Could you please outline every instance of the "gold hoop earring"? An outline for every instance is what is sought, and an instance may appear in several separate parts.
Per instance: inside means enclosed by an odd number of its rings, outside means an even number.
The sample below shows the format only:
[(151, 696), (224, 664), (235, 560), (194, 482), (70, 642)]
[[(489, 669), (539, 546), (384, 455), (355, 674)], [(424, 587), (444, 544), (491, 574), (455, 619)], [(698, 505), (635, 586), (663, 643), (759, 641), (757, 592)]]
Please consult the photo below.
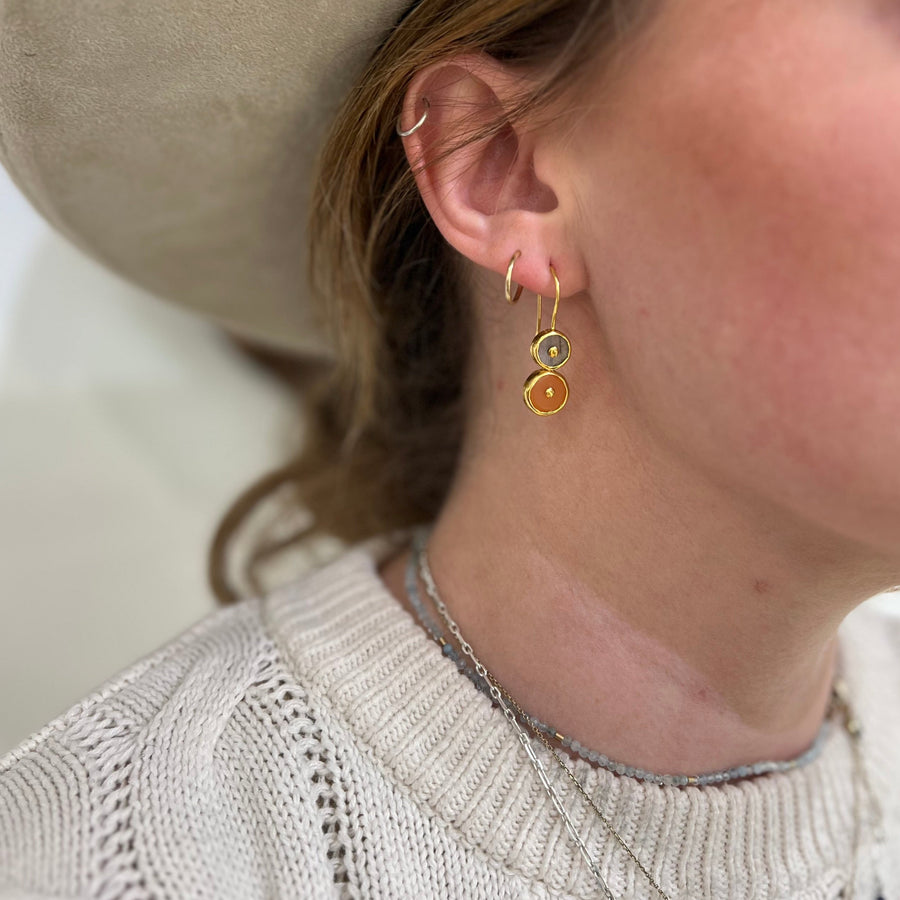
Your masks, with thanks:
[[(550, 329), (541, 332), (542, 296), (537, 294), (537, 322), (536, 333), (531, 345), (531, 355), (540, 368), (532, 373), (525, 381), (523, 389), (524, 400), (530, 410), (539, 416), (549, 416), (558, 412), (565, 406), (569, 393), (568, 381), (557, 371), (570, 359), (571, 345), (568, 337), (556, 330), (556, 319), (560, 297), (560, 286), (556, 271), (551, 263), (549, 267), (555, 286), (555, 299)], [(512, 263), (508, 275), (507, 285), (511, 274)]]
[(511, 304), (515, 304), (521, 296), (523, 289), (523, 285), (518, 285), (514, 296), (511, 295), (512, 275), (515, 262), (521, 255), (521, 251), (517, 250), (512, 257), (508, 267), (505, 283), (505, 294), (507, 302)]

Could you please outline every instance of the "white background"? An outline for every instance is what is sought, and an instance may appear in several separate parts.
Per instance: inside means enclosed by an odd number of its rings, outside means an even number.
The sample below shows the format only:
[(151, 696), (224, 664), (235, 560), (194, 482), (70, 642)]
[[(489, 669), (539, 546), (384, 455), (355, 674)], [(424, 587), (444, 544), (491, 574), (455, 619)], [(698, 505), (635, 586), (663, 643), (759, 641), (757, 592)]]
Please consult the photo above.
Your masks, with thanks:
[(294, 403), (281, 385), (242, 355), (217, 327), (143, 292), (101, 267), (50, 228), (26, 201), (0, 165), (0, 755), (129, 664), (167, 641), (215, 606), (206, 581), (206, 551), (219, 516), (248, 483), (286, 458), (287, 429), (295, 423)]

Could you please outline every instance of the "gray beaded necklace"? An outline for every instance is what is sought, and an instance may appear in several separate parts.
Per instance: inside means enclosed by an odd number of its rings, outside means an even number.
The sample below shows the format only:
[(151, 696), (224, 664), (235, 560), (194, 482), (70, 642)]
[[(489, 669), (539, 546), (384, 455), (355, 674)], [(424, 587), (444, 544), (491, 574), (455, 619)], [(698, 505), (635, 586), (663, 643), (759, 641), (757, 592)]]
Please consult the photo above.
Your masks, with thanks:
[[(810, 763), (819, 755), (831, 726), (830, 716), (827, 716), (812, 746), (801, 755), (786, 761), (763, 761), (719, 771), (690, 776), (669, 774), (659, 774), (611, 760), (605, 755), (589, 748), (529, 714), (525, 713), (523, 723), (555, 740), (580, 757), (615, 774), (658, 785), (679, 786), (707, 786), (777, 772), (789, 771)], [(421, 624), (459, 671), (467, 675), (476, 687), (488, 696), (492, 697), (488, 683), (465, 662), (456, 649), (447, 639), (425, 608), (419, 592), (417, 578), (420, 556), (431, 530), (431, 526), (422, 526), (414, 530), (412, 550), (406, 572), (406, 589), (411, 604)]]

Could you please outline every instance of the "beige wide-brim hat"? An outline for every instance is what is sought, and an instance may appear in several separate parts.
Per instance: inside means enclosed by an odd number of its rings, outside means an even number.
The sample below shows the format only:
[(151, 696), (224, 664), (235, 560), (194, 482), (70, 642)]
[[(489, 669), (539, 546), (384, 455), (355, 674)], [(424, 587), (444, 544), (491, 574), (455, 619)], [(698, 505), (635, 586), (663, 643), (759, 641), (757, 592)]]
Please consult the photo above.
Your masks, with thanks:
[(342, 98), (412, 0), (269, 0), (234, 4), (220, 0), (157, 0), (149, 4), (104, 0), (0, 0), (0, 162), (37, 211), (56, 229), (100, 263), (157, 296), (185, 305), (245, 337), (284, 350), (326, 359), (334, 352), (308, 304), (305, 227), (313, 161)]

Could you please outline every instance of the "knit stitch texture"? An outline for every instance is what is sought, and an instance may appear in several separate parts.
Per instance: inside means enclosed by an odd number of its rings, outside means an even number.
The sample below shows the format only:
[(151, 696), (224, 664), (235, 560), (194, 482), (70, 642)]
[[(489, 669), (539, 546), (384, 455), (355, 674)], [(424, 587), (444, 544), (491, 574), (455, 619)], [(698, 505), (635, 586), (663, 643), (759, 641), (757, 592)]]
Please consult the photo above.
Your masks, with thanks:
[[(400, 532), (362, 541), (275, 591), (211, 613), (186, 632), (122, 672), (0, 760), (0, 899), (129, 900), (215, 898), (219, 900), (370, 898), (479, 900), (598, 897), (599, 892), (501, 712), (461, 674), (391, 595), (375, 569), (405, 538)], [(853, 845), (853, 756), (845, 731), (831, 728), (820, 757), (802, 769), (714, 787), (680, 788), (643, 784), (579, 762), (574, 766), (585, 787), (673, 900), (836, 900), (845, 886)], [(855, 898), (900, 900), (900, 622), (863, 606), (844, 621), (840, 631), (842, 667), (865, 730), (865, 762), (884, 809), (886, 841), (881, 850), (865, 829)], [(652, 889), (571, 787), (557, 781), (565, 803), (617, 898), (654, 898)], [(555, 765), (540, 747), (549, 772)]]

